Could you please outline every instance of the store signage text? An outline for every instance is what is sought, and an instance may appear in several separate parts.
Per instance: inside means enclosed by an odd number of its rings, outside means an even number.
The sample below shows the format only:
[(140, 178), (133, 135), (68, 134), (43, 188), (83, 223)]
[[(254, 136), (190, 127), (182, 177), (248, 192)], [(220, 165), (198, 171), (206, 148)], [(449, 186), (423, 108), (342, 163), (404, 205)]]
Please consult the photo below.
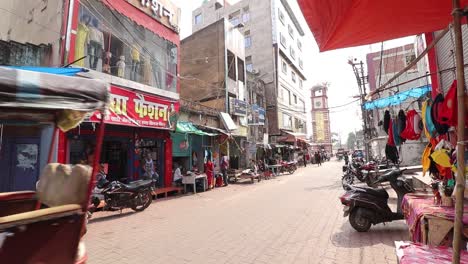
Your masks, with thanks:
[[(106, 123), (122, 125), (139, 126), (170, 129), (174, 127), (172, 123), (170, 119), (171, 116), (177, 115), (178, 103), (165, 100), (155, 96), (137, 93), (113, 86), (112, 85), (111, 90), (109, 109), (105, 119)], [(96, 114), (91, 117), (91, 121), (97, 121), (102, 118), (100, 115)]]
[(168, 0), (125, 0), (129, 3), (140, 10), (158, 21), (173, 30), (178, 31), (178, 27), (180, 14), (180, 9), (178, 8), (172, 3)]
[(155, 16), (162, 17), (167, 17), (171, 22), (174, 15), (174, 13), (162, 5), (159, 1), (153, 0), (141, 0), (141, 6), (148, 8), (150, 8)]
[(242, 116), (246, 116), (247, 112), (247, 104), (245, 101), (233, 98), (231, 99), (232, 109), (232, 114), (235, 115)]

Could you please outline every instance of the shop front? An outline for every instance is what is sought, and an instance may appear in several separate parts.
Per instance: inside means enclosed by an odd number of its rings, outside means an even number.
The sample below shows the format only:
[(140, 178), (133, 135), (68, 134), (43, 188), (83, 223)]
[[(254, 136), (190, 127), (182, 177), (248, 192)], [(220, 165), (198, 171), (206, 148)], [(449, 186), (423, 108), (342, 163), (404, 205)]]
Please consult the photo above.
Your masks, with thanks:
[[(172, 140), (169, 132), (175, 127), (178, 108), (178, 102), (147, 94), (134, 92), (117, 86), (111, 86), (111, 100), (108, 113), (105, 117), (106, 129), (101, 158), (102, 163), (106, 164), (108, 168), (108, 178), (128, 182), (150, 176), (158, 180), (158, 186), (169, 186), (172, 182), (172, 160), (164, 157), (172, 157)], [(87, 155), (94, 146), (94, 130), (98, 128), (96, 123), (103, 118), (100, 114), (93, 114), (85, 124), (67, 133), (68, 145), (68, 161), (74, 163), (87, 162)]]
[(218, 148), (214, 147), (218, 144), (214, 144), (218, 135), (219, 134), (202, 131), (189, 122), (178, 122), (176, 128), (175, 132), (171, 133), (173, 158), (173, 163), (181, 167), (182, 173), (189, 171), (193, 171), (204, 172), (204, 165), (208, 159), (214, 161), (214, 158), (218, 156)]

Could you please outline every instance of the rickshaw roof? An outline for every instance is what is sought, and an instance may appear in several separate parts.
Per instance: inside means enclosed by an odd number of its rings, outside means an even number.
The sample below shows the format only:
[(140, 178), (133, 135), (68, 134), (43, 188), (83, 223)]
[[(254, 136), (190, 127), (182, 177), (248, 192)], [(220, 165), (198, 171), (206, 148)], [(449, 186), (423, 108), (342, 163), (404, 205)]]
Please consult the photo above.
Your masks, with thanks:
[(71, 110), (85, 112), (91, 112), (104, 109), (108, 101), (109, 94), (108, 89), (108, 85), (103, 81), (72, 76), (84, 70), (80, 68), (57, 68), (35, 67), (0, 67), (0, 112), (21, 110), (39, 112), (53, 112), (63, 110)]

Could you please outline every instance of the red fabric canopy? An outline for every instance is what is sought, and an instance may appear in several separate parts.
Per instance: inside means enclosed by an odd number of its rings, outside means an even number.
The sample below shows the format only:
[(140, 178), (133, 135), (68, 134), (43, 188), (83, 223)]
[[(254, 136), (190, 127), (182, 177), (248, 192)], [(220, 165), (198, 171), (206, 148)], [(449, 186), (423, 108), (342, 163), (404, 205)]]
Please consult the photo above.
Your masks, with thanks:
[[(328, 0), (298, 0), (305, 18), (318, 44), (320, 51), (324, 51), (375, 43), (387, 40), (434, 31), (446, 28), (452, 20), (452, 4), (450, 0)], [(459, 0), (462, 7), (468, 5), (468, 0)]]

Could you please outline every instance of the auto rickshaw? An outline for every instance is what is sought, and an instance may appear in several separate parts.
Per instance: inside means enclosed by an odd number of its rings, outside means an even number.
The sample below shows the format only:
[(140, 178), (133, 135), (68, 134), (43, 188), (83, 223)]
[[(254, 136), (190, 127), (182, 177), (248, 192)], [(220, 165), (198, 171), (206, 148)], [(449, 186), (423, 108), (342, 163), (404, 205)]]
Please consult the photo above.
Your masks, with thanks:
[(36, 191), (23, 191), (0, 193), (0, 263), (38, 263), (65, 264), (85, 263), (87, 259), (86, 251), (81, 239), (86, 232), (86, 219), (90, 196), (95, 183), (94, 179), (97, 171), (104, 132), (104, 117), (97, 129), (96, 144), (92, 165), (74, 165), (53, 163), (54, 149), (59, 130), (66, 131), (75, 127), (86, 118), (87, 114), (99, 111), (104, 116), (109, 96), (108, 85), (98, 80), (67, 76), (8, 67), (0, 67), (0, 123), (26, 127), (33, 124), (52, 125), (54, 130), (48, 154), (48, 161), (39, 178)]

